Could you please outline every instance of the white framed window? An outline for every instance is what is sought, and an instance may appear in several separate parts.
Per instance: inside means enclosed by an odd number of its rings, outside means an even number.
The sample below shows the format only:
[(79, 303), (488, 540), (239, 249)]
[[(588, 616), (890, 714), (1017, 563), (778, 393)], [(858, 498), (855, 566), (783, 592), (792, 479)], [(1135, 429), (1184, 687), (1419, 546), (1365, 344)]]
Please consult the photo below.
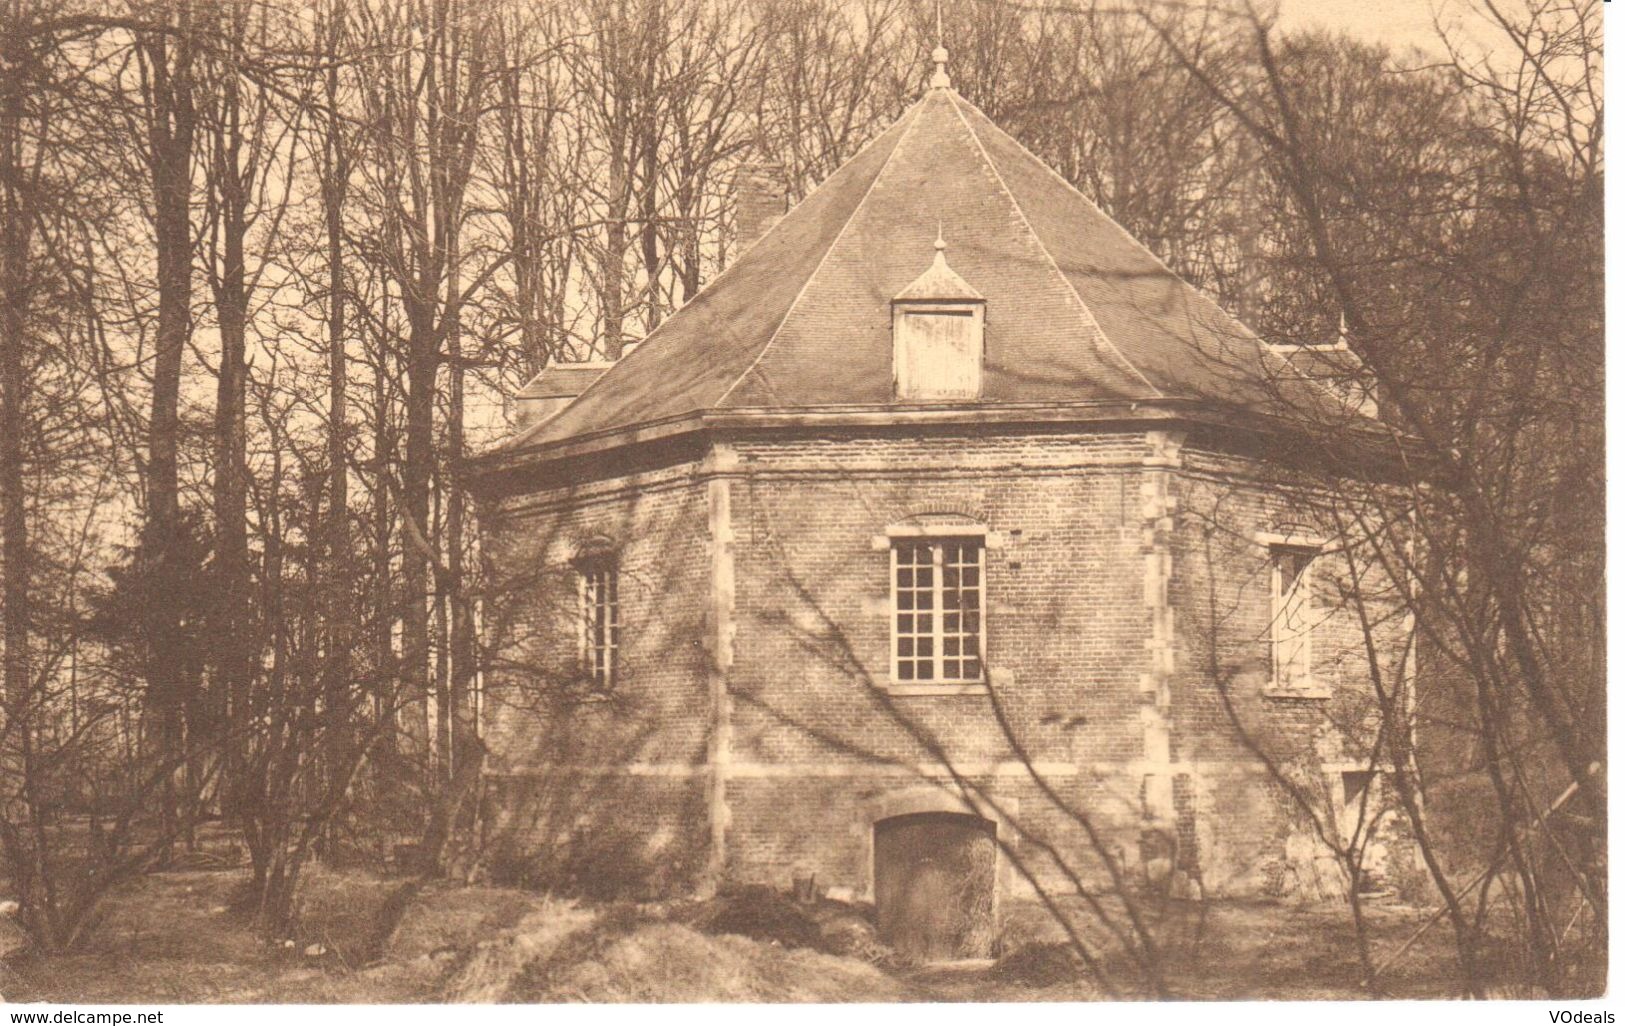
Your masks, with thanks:
[(894, 537), (891, 541), (893, 612), (893, 681), (900, 685), (979, 684), (985, 681), (984, 646), (984, 538), (971, 536), (927, 536)]
[(620, 634), (619, 575), (618, 564), (612, 554), (601, 554), (582, 559), (577, 563), (580, 616), (580, 654), (583, 673), (589, 678), (595, 690), (608, 690), (615, 685), (619, 669)]
[(1291, 544), (1271, 544), (1270, 549), (1271, 615), (1270, 636), (1273, 687), (1279, 691), (1311, 691), (1315, 685), (1313, 670), (1313, 635), (1317, 620), (1313, 583), (1313, 566), (1320, 549), (1316, 546)]

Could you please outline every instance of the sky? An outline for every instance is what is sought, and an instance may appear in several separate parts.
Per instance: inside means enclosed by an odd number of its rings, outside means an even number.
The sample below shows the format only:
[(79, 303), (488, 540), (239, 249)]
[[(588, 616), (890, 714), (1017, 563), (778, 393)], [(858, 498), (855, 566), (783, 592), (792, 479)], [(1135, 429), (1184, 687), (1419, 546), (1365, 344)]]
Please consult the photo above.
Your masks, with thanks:
[(1397, 49), (1410, 46), (1437, 53), (1440, 47), (1434, 21), (1436, 13), (1441, 23), (1481, 43), (1493, 43), (1494, 39), (1482, 17), (1472, 11), (1467, 0), (1277, 0), (1280, 13), (1279, 27), (1286, 29), (1317, 27), (1347, 31), (1358, 38), (1385, 43)]

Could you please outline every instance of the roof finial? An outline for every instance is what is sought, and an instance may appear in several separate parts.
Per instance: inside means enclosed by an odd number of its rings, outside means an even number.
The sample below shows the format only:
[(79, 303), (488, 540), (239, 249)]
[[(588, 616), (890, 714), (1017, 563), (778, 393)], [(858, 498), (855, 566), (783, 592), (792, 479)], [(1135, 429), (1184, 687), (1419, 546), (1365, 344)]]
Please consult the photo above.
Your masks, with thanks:
[(947, 247), (947, 245), (943, 237), (942, 226), (942, 222), (939, 217), (939, 229), (934, 244), (934, 249), (939, 253), (944, 253)]
[(946, 70), (946, 64), (948, 57), (948, 52), (943, 44), (942, 19), (942, 6), (940, 0), (935, 4), (936, 16), (936, 26), (937, 44), (931, 55), (936, 67), (930, 83), (933, 89), (941, 88), (945, 89), (951, 87), (951, 81)]

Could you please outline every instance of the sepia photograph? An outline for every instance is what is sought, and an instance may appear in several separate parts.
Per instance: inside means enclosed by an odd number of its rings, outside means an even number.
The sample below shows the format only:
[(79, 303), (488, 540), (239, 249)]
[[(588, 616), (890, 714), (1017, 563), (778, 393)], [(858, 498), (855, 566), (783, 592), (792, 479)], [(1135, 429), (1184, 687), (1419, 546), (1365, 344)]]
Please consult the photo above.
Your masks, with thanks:
[(1603, 0), (0, 0), (0, 1004), (105, 1023), (53, 1009), (346, 1005), (1522, 1001), (1528, 1023), (1599, 1007), (1608, 990)]

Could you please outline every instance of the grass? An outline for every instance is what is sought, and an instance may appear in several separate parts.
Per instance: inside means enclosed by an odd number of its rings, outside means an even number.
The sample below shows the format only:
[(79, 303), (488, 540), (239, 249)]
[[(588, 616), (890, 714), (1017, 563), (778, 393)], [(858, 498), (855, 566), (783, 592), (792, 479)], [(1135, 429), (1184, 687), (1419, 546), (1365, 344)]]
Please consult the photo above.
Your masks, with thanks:
[[(808, 909), (799, 924), (792, 904), (766, 893), (702, 903), (588, 905), (521, 890), (412, 881), (359, 871), (315, 869), (306, 880), (296, 937), (259, 939), (238, 902), (245, 876), (241, 870), (157, 872), (116, 892), (80, 952), (39, 958), (18, 950), (0, 960), (0, 993), (9, 1001), (152, 1003), (652, 1002), (1033, 1001), (1098, 999), (1103, 990), (1061, 947), (1061, 932), (1036, 908), (1011, 902), (1005, 917), (1006, 956), (994, 965), (909, 967), (888, 956), (859, 911), (829, 901)], [(1195, 1000), (1363, 998), (1353, 931), (1343, 906), (1214, 901), (1170, 904), (1152, 911), (1174, 995)], [(1448, 927), (1438, 927), (1384, 979), (1392, 997), (1446, 997), (1458, 994)], [(1375, 958), (1395, 949), (1426, 914), (1413, 909), (1376, 905), (1370, 915)], [(1109, 975), (1125, 997), (1137, 992), (1134, 967), (1122, 957), (1106, 960)], [(1097, 945), (1105, 935), (1078, 915), (1079, 924)], [(16, 943), (17, 935), (0, 933), (0, 944)]]

